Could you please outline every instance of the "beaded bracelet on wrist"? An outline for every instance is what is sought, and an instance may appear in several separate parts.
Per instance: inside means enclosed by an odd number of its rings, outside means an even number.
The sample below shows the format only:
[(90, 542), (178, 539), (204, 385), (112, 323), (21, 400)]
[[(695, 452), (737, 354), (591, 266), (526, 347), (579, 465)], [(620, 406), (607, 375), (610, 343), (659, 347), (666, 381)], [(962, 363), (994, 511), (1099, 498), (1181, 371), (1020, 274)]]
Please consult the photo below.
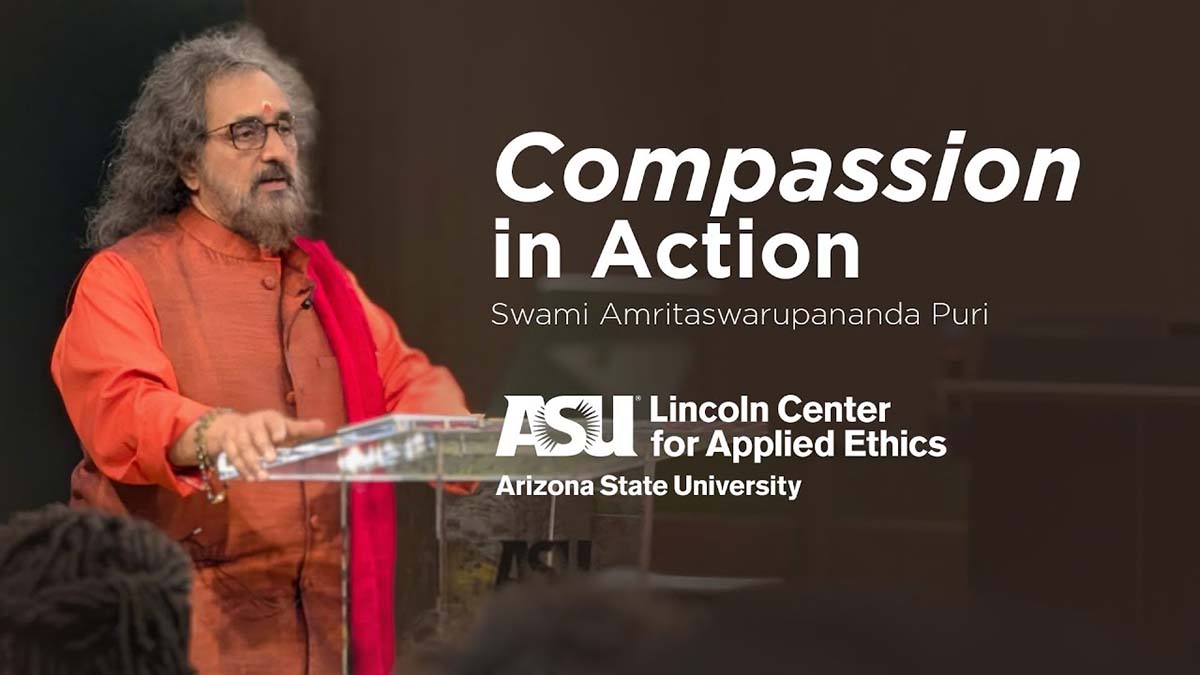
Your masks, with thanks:
[(219, 483), (214, 460), (208, 450), (205, 438), (208, 428), (215, 419), (221, 415), (233, 412), (230, 408), (216, 408), (205, 413), (198, 421), (195, 431), (194, 443), (196, 450), (196, 458), (206, 496), (211, 505), (221, 503), (225, 498), (225, 492)]

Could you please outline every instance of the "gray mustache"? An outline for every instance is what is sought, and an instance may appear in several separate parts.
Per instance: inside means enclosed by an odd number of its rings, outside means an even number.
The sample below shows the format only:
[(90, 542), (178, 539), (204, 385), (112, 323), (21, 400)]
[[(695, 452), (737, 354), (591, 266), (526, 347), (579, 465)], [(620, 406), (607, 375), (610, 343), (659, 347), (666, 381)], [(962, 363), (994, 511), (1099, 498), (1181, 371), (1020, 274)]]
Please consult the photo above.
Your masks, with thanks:
[(260, 173), (255, 177), (254, 184), (256, 186), (268, 181), (283, 180), (289, 185), (293, 185), (294, 180), (290, 172), (283, 168), (278, 166), (269, 168)]

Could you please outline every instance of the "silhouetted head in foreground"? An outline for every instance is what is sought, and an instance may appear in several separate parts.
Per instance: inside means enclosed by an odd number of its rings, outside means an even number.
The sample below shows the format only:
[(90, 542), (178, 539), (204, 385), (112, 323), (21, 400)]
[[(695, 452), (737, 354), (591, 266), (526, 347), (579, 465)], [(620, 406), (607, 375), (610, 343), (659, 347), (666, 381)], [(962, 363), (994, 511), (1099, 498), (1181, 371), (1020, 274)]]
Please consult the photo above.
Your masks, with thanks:
[(41, 510), (19, 514), (0, 528), (0, 674), (108, 673), (170, 675), (194, 672), (188, 663), (190, 562), (180, 548), (148, 523), (55, 505)]
[(586, 584), (549, 585), (513, 585), (491, 603), (462, 643), (423, 662), (422, 675), (823, 675), (984, 675), (1085, 673), (1097, 674), (1178, 672), (1149, 659), (1122, 637), (1058, 613), (986, 603), (970, 607), (937, 607), (899, 597), (869, 593), (814, 591), (772, 586), (688, 599), (637, 589), (618, 590)]
[(507, 586), (488, 601), (473, 627), (452, 644), (417, 653), (414, 669), (423, 675), (604, 675), (640, 671), (643, 664), (657, 662), (659, 647), (682, 639), (695, 628), (696, 615), (681, 604), (634, 590), (600, 589), (574, 581), (549, 583), (537, 581)]

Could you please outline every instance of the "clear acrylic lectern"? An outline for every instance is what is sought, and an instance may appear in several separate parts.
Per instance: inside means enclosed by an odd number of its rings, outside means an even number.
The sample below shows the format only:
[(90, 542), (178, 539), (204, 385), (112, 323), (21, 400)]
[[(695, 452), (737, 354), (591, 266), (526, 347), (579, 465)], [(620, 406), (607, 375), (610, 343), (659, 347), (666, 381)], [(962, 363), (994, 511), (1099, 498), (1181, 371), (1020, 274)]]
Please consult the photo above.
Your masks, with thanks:
[[(499, 481), (502, 477), (546, 479), (592, 479), (608, 474), (636, 472), (652, 475), (655, 458), (650, 448), (650, 433), (663, 425), (634, 424), (635, 457), (614, 456), (596, 457), (583, 453), (568, 457), (539, 457), (532, 447), (519, 447), (513, 457), (496, 457), (503, 420), (471, 416), (396, 415), (376, 418), (339, 429), (337, 433), (287, 449), (275, 461), (264, 465), (270, 480), (303, 481), (333, 481), (341, 483), (341, 508), (343, 571), (347, 568), (349, 541), (347, 483), (355, 481), (380, 482), (424, 482), (436, 486), (450, 482), (478, 481), (483, 482)], [(446, 615), (447, 575), (446, 521), (443, 489), (435, 490), (435, 533), (437, 544), (437, 614), (439, 622)], [(639, 568), (649, 570), (653, 515), (653, 497), (636, 497), (640, 504)], [(342, 584), (343, 644), (343, 672), (348, 672), (348, 607), (347, 576), (344, 571)], [(216, 466), (221, 480), (239, 480), (238, 471), (221, 455)], [(555, 498), (550, 497), (549, 538), (555, 539)], [(607, 421), (603, 422), (603, 433), (607, 433)]]

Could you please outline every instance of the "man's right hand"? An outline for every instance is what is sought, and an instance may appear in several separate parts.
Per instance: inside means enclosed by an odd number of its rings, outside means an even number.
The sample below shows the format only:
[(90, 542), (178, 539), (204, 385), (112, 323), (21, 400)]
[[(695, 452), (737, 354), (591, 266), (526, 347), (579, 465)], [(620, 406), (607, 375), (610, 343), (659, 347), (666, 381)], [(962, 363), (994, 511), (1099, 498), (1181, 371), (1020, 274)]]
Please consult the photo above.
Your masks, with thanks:
[[(221, 414), (211, 420), (205, 432), (205, 447), (211, 457), (223, 452), (230, 462), (247, 481), (266, 479), (268, 474), (261, 464), (276, 460), (281, 447), (293, 445), (298, 441), (319, 436), (325, 432), (325, 423), (319, 419), (296, 420), (271, 409), (243, 414), (232, 412)], [(195, 428), (198, 421), (188, 428), (171, 449), (171, 462), (177, 465), (196, 466)]]

